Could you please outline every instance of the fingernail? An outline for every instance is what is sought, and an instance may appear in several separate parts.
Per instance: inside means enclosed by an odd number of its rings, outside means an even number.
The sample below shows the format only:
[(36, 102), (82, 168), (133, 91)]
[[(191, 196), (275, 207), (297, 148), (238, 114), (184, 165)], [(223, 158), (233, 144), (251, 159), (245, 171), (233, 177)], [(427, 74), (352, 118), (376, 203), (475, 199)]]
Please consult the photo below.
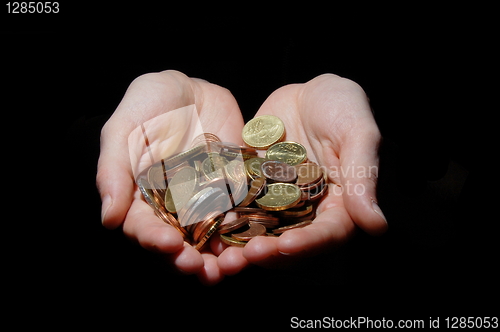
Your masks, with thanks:
[(111, 207), (112, 203), (112, 199), (110, 195), (106, 195), (102, 200), (101, 220), (102, 224), (104, 222), (108, 209)]
[(386, 223), (387, 223), (387, 221), (382, 211), (376, 201), (372, 199), (372, 207), (373, 211), (383, 218)]

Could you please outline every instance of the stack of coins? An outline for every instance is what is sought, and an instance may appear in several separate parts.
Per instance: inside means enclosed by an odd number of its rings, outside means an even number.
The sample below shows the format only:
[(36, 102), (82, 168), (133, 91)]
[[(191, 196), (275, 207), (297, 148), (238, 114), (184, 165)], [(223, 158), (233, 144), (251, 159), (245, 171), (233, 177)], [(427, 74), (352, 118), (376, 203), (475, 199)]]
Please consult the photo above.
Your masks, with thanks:
[[(191, 245), (200, 250), (212, 235), (218, 234), (224, 243), (236, 246), (243, 246), (252, 238), (258, 236), (277, 236), (289, 229), (306, 226), (314, 219), (317, 202), (329, 190), (324, 171), (315, 163), (307, 160), (307, 153), (305, 148), (297, 142), (283, 141), (285, 137), (285, 129), (282, 121), (275, 116), (265, 115), (253, 119), (244, 126), (242, 136), (248, 147), (222, 142), (215, 134), (205, 133), (195, 138), (190, 149), (155, 163), (141, 173), (137, 179), (137, 183), (146, 201), (154, 210), (157, 216), (166, 223), (176, 228)], [(236, 213), (236, 219), (224, 220), (229, 211)], [(257, 157), (260, 149), (266, 149), (265, 158)]]

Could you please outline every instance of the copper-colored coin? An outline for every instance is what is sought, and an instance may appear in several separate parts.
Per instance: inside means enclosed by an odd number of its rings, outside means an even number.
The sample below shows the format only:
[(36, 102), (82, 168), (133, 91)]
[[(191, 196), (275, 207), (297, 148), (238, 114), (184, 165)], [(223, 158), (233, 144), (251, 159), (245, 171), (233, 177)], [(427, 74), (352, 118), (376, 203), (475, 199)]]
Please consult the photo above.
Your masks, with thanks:
[(286, 182), (284, 183), (293, 182), (296, 180), (297, 176), (295, 167), (291, 166), (284, 162), (280, 161), (272, 160), (268, 160), (261, 164), (262, 175), (273, 182)]
[(266, 214), (268, 213), (264, 210), (260, 208), (248, 207), (244, 207), (236, 206), (231, 210), (240, 214), (255, 214), (257, 213), (262, 214)]
[(273, 214), (267, 213), (264, 214), (260, 213), (256, 213), (254, 214), (250, 214), (244, 215), (249, 218), (249, 222), (253, 222), (270, 221), (279, 221), (279, 218), (274, 216)]
[(266, 227), (267, 228), (271, 228), (275, 227), (279, 225), (279, 218), (271, 216), (272, 215), (261, 215), (258, 214), (254, 215), (247, 215), (250, 224), (257, 223), (262, 225)]
[(219, 154), (229, 159), (229, 160), (238, 159), (243, 161), (252, 158), (257, 157), (257, 150), (254, 148), (246, 147), (231, 143), (222, 142), (218, 144), (220, 147)]
[(251, 181), (250, 188), (245, 198), (240, 202), (238, 206), (241, 207), (245, 207), (252, 203), (265, 187), (266, 185), (266, 178), (262, 177)]
[(309, 200), (314, 196), (321, 192), (322, 191), (325, 184), (324, 178), (322, 176), (319, 181), (310, 185), (305, 186), (301, 186), (300, 188), (302, 195), (301, 200)]
[(329, 186), (328, 183), (324, 183), (320, 190), (316, 193), (310, 196), (309, 200), (312, 201), (313, 201), (320, 198), (324, 196), (328, 191)]
[(227, 223), (222, 224), (218, 227), (217, 231), (221, 234), (225, 234), (231, 232), (240, 228), (248, 224), (250, 218), (246, 217), (242, 217), (237, 219), (236, 219)]
[(238, 204), (247, 196), (248, 190), (247, 181), (247, 177), (245, 173), (243, 162), (237, 159), (231, 161), (224, 167), (223, 172), (225, 176), (225, 179), (230, 191), (233, 202), (233, 206)]
[(210, 213), (205, 217), (206, 219), (202, 221), (197, 223), (192, 233), (192, 238), (194, 242), (194, 243), (198, 243), (208, 231), (212, 226), (216, 220), (216, 219), (221, 218), (222, 218), (221, 223), (223, 220), (223, 214), (220, 214), (220, 211), (214, 211)]
[(251, 225), (250, 223), (249, 229), (241, 233), (234, 234), (230, 235), (235, 239), (241, 241), (248, 241), (254, 237), (264, 235), (266, 232), (266, 227), (260, 224), (256, 223), (252, 223)]
[(281, 227), (273, 230), (273, 233), (276, 234), (280, 234), (286, 231), (291, 229), (304, 227), (312, 223), (312, 220), (307, 220), (298, 223), (286, 226)]
[(320, 181), (323, 176), (323, 173), (320, 167), (315, 163), (308, 162), (295, 166), (297, 174), (297, 179), (296, 184), (300, 186), (309, 185), (316, 182)]
[(247, 184), (246, 179), (236, 182), (236, 183), (229, 180), (228, 183), (230, 190), (231, 194), (232, 204), (233, 207), (238, 205), (246, 196), (248, 192), (248, 188)]
[(203, 246), (206, 242), (214, 233), (217, 229), (221, 222), (222, 222), (223, 218), (219, 218), (217, 219), (216, 219), (209, 229), (205, 234), (199, 241), (198, 243), (194, 245), (194, 248), (197, 250), (201, 250)]

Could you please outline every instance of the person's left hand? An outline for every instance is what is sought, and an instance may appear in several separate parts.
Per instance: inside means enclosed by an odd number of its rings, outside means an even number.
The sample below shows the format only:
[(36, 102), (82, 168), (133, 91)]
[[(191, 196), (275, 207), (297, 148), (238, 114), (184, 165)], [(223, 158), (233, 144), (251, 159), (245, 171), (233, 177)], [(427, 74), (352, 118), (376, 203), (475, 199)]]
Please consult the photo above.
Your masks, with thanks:
[(312, 224), (303, 228), (288, 230), (278, 237), (255, 237), (243, 248), (229, 248), (220, 254), (218, 262), (222, 272), (226, 274), (233, 274), (239, 272), (236, 268), (245, 266), (246, 261), (259, 265), (271, 267), (286, 265), (303, 257), (319, 253), (346, 242), (358, 227), (370, 234), (377, 235), (386, 231), (387, 223), (383, 214), (376, 201), (376, 185), (378, 173), (378, 146), (381, 139), (380, 133), (374, 119), (366, 96), (362, 88), (352, 81), (330, 74), (319, 76), (304, 84), (294, 84), (285, 86), (277, 90), (263, 103), (256, 116), (267, 114), (278, 116), (285, 124), (287, 140), (298, 142), (305, 146), (309, 159), (318, 163), (327, 174), (330, 182), (327, 196), (323, 198), (317, 208), (317, 215)]

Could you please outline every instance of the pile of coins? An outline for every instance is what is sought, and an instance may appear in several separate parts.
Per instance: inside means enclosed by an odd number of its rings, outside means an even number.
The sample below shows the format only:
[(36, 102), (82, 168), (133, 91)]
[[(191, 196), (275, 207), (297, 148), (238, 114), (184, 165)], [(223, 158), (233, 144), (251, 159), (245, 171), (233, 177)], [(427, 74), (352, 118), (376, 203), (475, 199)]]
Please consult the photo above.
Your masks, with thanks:
[[(154, 210), (157, 216), (166, 223), (176, 228), (191, 245), (200, 250), (210, 237), (217, 233), (223, 243), (236, 246), (243, 246), (252, 238), (258, 236), (277, 236), (289, 229), (306, 226), (314, 219), (317, 202), (329, 190), (324, 172), (316, 163), (308, 161), (306, 149), (297, 142), (285, 141), (285, 128), (283, 122), (277, 117), (270, 115), (263, 115), (250, 120), (244, 127), (242, 133), (243, 140), (249, 147), (221, 142), (216, 135), (209, 133), (202, 134), (194, 139), (190, 149), (159, 161), (142, 172), (137, 179), (137, 183), (146, 201)], [(259, 157), (258, 150), (267, 150), (264, 157)], [(232, 211), (235, 218), (225, 218)]]

